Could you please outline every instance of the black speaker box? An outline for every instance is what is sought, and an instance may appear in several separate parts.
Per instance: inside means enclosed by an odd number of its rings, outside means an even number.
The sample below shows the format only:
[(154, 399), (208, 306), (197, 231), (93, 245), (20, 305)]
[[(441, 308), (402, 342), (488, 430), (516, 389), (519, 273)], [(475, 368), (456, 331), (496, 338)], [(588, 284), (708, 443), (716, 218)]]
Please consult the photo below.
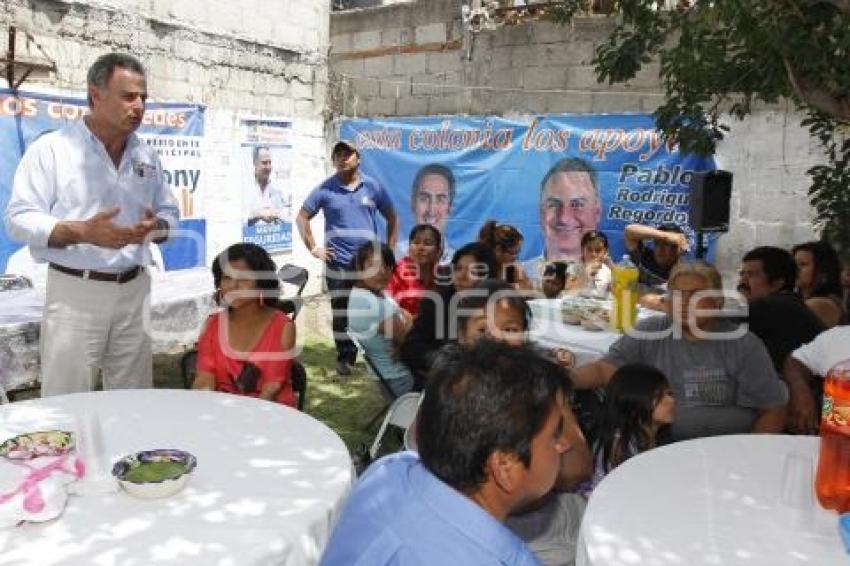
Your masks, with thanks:
[(731, 172), (722, 170), (715, 170), (694, 173), (690, 187), (690, 205), (689, 222), (694, 231), (701, 232), (727, 232), (729, 228), (730, 202), (733, 176)]

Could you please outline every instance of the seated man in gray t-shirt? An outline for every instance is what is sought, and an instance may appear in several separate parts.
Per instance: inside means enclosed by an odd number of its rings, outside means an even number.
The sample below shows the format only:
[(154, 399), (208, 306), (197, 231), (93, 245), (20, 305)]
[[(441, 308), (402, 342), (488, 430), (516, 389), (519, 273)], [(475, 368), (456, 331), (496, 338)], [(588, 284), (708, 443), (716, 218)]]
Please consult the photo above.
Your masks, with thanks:
[(618, 340), (603, 359), (577, 369), (573, 374), (578, 388), (595, 387), (606, 384), (617, 367), (629, 363), (642, 363), (652, 365), (666, 374), (677, 402), (677, 416), (670, 432), (674, 440), (716, 435), (748, 432), (777, 433), (782, 431), (788, 394), (785, 384), (777, 375), (765, 346), (757, 337), (742, 327), (713, 316), (722, 306), (720, 274), (714, 268), (702, 263), (678, 263), (671, 273), (668, 285), (670, 292), (667, 302), (668, 315), (655, 317), (640, 322), (633, 331)]

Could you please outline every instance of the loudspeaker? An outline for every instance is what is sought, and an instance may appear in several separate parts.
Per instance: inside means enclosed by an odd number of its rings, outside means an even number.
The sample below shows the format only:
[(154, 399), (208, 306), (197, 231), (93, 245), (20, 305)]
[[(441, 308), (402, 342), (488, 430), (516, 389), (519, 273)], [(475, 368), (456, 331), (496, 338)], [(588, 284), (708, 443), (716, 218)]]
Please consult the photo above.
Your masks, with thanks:
[(729, 228), (730, 206), (730, 201), (732, 186), (732, 173), (724, 170), (714, 170), (694, 173), (690, 187), (690, 206), (689, 223), (695, 232), (727, 232)]

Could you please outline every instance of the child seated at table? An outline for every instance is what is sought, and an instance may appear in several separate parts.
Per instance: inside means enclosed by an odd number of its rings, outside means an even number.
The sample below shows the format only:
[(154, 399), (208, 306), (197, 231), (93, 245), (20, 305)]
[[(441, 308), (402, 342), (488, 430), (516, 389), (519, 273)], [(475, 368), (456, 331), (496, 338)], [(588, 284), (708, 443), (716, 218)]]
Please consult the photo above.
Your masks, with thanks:
[(574, 277), (568, 278), (566, 286), (568, 290), (589, 291), (598, 296), (604, 296), (608, 294), (612, 282), (611, 260), (609, 256), (609, 248), (607, 236), (602, 232), (594, 230), (584, 234), (581, 241), (582, 255), (582, 262), (579, 266)]
[(216, 302), (225, 308), (210, 316), (206, 323), (198, 345), (197, 373), (192, 389), (220, 391), (255, 397), (295, 406), (295, 396), (292, 388), (291, 373), (296, 336), (294, 323), (279, 308), (280, 286), (274, 262), (262, 247), (248, 243), (233, 244), (218, 256), (212, 266)]
[(568, 276), (568, 267), (567, 263), (559, 261), (555, 261), (546, 265), (543, 272), (542, 281), (542, 289), (544, 296), (548, 299), (557, 298), (566, 288)]
[(599, 422), (594, 431), (592, 440), (594, 463), (593, 478), (579, 490), (588, 495), (609, 472), (632, 456), (655, 447), (661, 432), (673, 421), (675, 414), (675, 402), (666, 376), (656, 368), (640, 364), (626, 364), (616, 370), (605, 390), (605, 399)]

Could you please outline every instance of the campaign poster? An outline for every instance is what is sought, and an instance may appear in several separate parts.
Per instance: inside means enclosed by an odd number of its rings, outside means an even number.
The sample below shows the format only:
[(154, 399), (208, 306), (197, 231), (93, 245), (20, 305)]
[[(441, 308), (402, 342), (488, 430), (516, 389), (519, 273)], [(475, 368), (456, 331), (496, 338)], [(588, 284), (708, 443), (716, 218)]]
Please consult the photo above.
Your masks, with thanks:
[(293, 157), (292, 122), (284, 119), (258, 118), (242, 118), (240, 122), (240, 154), (242, 198), (242, 225), (243, 241), (260, 245), (270, 253), (292, 252), (292, 181), (291, 176)]
[[(205, 107), (193, 104), (171, 103), (148, 103), (142, 124), (137, 131), (139, 138), (156, 150), (160, 157), (164, 175), (180, 205), (180, 220), (176, 237), (161, 245), (151, 244), (154, 265), (165, 270), (173, 270), (205, 265), (205, 247), (206, 223), (197, 206), (203, 181), (202, 172), (202, 147)], [(4, 211), (10, 198), (15, 171), (22, 156), (31, 143), (43, 135), (82, 119), (90, 111), (84, 94), (61, 95), (0, 89), (0, 191), (0, 210)], [(7, 235), (4, 224), (0, 223), (0, 273), (31, 273), (33, 269), (32, 260), (27, 248)]]
[[(626, 224), (641, 223), (653, 226), (674, 222), (684, 230), (694, 250), (695, 235), (689, 225), (689, 185), (695, 172), (715, 169), (713, 157), (682, 154), (675, 143), (662, 137), (649, 114), (607, 114), (603, 115), (548, 115), (518, 119), (495, 117), (431, 117), (346, 120), (341, 124), (340, 137), (354, 143), (360, 151), (363, 172), (376, 178), (389, 192), (400, 219), (397, 255), (405, 255), (408, 232), (413, 225), (429, 222), (440, 230), (450, 251), (477, 239), (482, 224), (491, 219), (517, 227), (525, 237), (519, 256), (530, 275), (551, 260), (580, 260), (582, 235), (594, 229), (607, 234), (612, 259), (617, 262), (625, 252), (623, 235)], [(712, 258), (714, 237), (707, 234), (708, 258)]]

